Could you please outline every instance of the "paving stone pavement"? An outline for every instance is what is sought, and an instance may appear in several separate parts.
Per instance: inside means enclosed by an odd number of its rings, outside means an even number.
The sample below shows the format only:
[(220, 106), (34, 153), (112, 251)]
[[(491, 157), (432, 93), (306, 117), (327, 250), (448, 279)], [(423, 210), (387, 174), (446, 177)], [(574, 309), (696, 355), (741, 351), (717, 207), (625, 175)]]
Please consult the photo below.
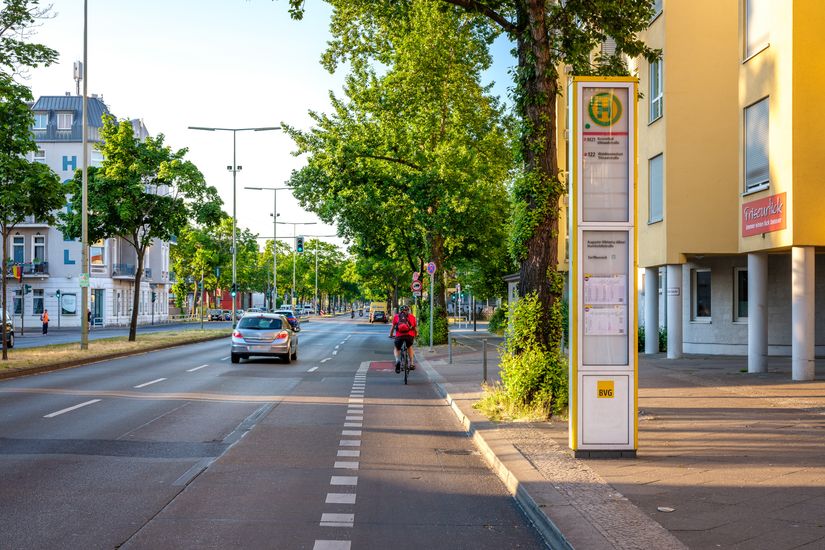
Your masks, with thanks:
[(498, 380), (496, 345), (502, 341), (483, 332), (458, 331), (451, 365), (446, 346), (438, 346), (430, 353), (422, 345), (418, 356), (479, 445), (488, 447), (488, 461), (498, 464), (499, 473), (514, 493), (527, 492), (521, 505), (549, 519), (557, 537), (553, 546), (581, 548), (727, 548), (768, 549), (825, 548), (825, 360), (817, 365), (818, 378), (812, 382), (791, 382), (790, 358), (770, 358), (768, 374), (746, 374), (746, 357), (693, 356), (671, 361), (660, 355), (639, 357), (639, 448), (637, 459), (576, 460), (568, 447), (567, 420), (538, 423), (491, 423), (471, 407), (481, 394), (481, 338), (488, 337), (488, 376), (491, 383)]

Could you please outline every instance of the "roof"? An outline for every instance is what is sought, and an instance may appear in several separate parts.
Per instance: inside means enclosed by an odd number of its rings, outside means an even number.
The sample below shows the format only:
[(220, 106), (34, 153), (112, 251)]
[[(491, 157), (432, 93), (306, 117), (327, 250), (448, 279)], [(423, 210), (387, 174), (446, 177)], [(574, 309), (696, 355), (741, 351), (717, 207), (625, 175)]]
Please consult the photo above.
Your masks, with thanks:
[[(81, 128), (82, 122), (82, 96), (40, 96), (32, 107), (32, 111), (41, 113), (46, 111), (49, 115), (46, 130), (34, 130), (35, 141), (62, 142), (82, 142), (82, 136)], [(111, 114), (108, 108), (100, 97), (87, 97), (89, 136), (89, 141), (99, 141), (99, 130), (102, 126), (102, 115)], [(71, 130), (57, 130), (57, 113), (68, 113), (73, 113)]]

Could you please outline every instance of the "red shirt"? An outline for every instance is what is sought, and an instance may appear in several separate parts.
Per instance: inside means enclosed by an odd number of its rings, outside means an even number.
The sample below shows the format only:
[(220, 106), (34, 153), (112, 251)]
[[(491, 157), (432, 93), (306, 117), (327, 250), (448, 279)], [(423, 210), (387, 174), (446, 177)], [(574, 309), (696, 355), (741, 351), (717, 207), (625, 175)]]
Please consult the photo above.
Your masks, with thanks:
[(399, 314), (395, 314), (393, 318), (392, 324), (396, 329), (396, 336), (416, 336), (417, 321), (413, 314), (409, 313), (408, 315), (410, 330), (406, 332), (398, 331), (399, 318)]

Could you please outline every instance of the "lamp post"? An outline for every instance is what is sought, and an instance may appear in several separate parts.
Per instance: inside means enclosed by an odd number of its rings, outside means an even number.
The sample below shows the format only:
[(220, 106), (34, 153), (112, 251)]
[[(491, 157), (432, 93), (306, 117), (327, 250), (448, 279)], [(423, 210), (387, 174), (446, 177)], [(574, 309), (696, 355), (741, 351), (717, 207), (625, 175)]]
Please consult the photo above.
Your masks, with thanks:
[(296, 274), (296, 259), (297, 253), (295, 249), (295, 238), (297, 237), (296, 226), (299, 225), (314, 225), (318, 222), (276, 222), (276, 223), (280, 224), (293, 225), (293, 283), (291, 295), (291, 304), (294, 310), (295, 302)]
[(273, 312), (276, 308), (277, 300), (277, 239), (275, 236), (277, 233), (277, 191), (291, 189), (288, 187), (244, 187), (245, 189), (252, 190), (271, 190), (273, 193), (273, 261), (273, 295), (272, 306)]
[[(256, 131), (254, 132), (281, 130), (280, 126), (269, 127), (233, 128), (204, 127), (189, 126), (188, 129), (194, 130), (211, 131), (225, 131), (232, 132), (233, 138), (233, 164), (226, 168), (232, 172), (233, 180), (232, 244), (232, 285), (236, 290), (237, 276), (237, 271), (236, 260), (237, 256), (236, 245), (236, 228), (237, 224), (236, 215), (236, 175), (238, 171), (242, 170), (242, 166), (238, 166), (236, 162), (236, 136), (238, 132), (247, 131)], [(236, 296), (232, 296), (232, 322), (233, 328), (236, 324)]]
[[(83, 59), (82, 72), (83, 86), (82, 109), (82, 182), (81, 231), (82, 264), (80, 281), (81, 299), (81, 335), (80, 350), (88, 350), (89, 321), (87, 313), (89, 300), (88, 292), (89, 276), (88, 216), (88, 139), (87, 70), (88, 1), (84, 0), (83, 25)], [(24, 301), (25, 297), (21, 297), (21, 305)]]

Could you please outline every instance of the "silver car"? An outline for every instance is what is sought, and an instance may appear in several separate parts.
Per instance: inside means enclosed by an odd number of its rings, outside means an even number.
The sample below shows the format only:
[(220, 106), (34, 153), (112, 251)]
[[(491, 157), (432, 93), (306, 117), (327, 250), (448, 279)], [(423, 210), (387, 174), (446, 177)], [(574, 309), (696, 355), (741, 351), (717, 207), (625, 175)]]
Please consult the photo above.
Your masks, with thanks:
[(251, 356), (274, 356), (281, 357), (287, 363), (297, 359), (298, 343), (297, 333), (292, 329), (286, 318), (282, 315), (267, 313), (248, 313), (240, 319), (236, 328), (232, 333), (231, 350), (231, 363), (239, 363), (242, 358), (247, 359)]

